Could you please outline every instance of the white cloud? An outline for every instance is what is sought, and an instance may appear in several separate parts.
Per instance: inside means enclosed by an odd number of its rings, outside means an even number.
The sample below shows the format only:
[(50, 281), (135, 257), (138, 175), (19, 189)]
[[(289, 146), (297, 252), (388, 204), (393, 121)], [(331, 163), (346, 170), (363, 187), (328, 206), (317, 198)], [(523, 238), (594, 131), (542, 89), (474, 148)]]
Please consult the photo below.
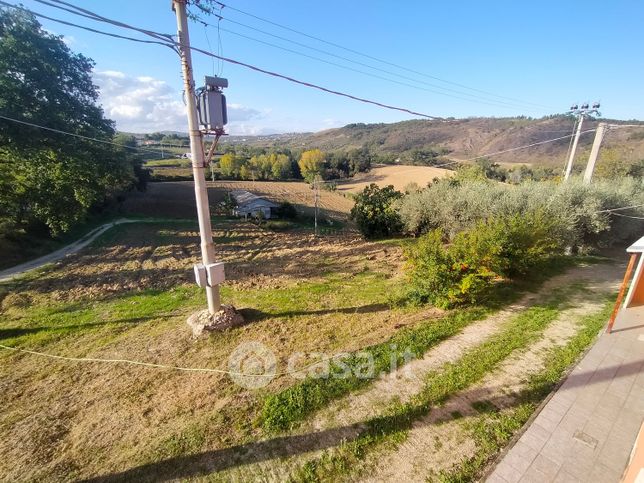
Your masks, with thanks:
[(65, 35), (64, 37), (63, 35), (62, 41), (69, 47), (71, 47), (77, 44), (76, 38), (73, 36), (69, 35)]
[[(187, 125), (185, 107), (181, 99), (181, 93), (174, 89), (164, 81), (148, 76), (130, 76), (122, 72), (106, 70), (94, 72), (94, 79), (100, 90), (100, 101), (108, 118), (115, 120), (118, 130), (133, 132), (150, 132), (168, 130), (187, 131)], [(262, 129), (246, 122), (262, 118), (265, 114), (257, 110), (238, 104), (230, 103), (228, 107), (228, 113), (229, 123), (226, 130), (233, 134), (251, 134), (255, 132), (259, 133)]]
[(78, 42), (76, 38), (74, 36), (68, 35), (64, 35), (60, 34), (53, 30), (49, 29), (43, 27), (43, 30), (48, 33), (55, 36), (59, 37), (62, 41), (69, 49), (73, 46), (77, 46)]

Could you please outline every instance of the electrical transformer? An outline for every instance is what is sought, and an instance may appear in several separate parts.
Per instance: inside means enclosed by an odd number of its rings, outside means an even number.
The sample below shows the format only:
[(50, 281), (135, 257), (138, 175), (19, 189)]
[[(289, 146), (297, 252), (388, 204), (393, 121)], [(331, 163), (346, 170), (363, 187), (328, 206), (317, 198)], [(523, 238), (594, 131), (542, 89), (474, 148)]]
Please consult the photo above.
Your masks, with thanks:
[(208, 131), (214, 131), (223, 128), (227, 123), (227, 114), (226, 99), (221, 89), (228, 86), (228, 80), (222, 78), (206, 76), (205, 81), (206, 86), (198, 90), (197, 95), (197, 102), (199, 121), (202, 127)]

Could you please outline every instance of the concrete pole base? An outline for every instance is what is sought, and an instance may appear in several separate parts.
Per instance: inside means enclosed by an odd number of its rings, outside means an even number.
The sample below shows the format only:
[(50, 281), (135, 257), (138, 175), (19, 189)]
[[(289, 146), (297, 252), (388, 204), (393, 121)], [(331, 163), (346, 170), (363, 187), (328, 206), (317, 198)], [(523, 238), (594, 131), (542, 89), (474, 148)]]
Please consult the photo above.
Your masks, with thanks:
[(212, 332), (218, 332), (243, 325), (245, 322), (243, 316), (231, 305), (222, 305), (220, 310), (214, 314), (210, 314), (208, 310), (202, 310), (189, 316), (186, 323), (192, 328), (194, 338)]

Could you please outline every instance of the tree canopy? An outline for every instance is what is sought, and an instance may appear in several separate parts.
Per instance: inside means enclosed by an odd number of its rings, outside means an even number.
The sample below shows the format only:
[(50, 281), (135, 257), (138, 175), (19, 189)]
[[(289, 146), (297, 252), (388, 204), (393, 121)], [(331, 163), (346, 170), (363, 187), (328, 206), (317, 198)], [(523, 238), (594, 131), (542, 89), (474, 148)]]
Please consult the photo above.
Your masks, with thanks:
[[(3, 226), (30, 228), (45, 225), (53, 235), (65, 231), (85, 216), (90, 208), (128, 188), (135, 181), (133, 160), (122, 148), (0, 119), (0, 216)], [(113, 122), (106, 118), (98, 103), (98, 88), (92, 81), (93, 61), (82, 55), (71, 52), (60, 36), (47, 33), (32, 15), (20, 10), (0, 9), (0, 114), (11, 118), (74, 134), (112, 142), (115, 134)]]
[(314, 179), (316, 175), (320, 175), (323, 173), (325, 161), (325, 155), (320, 149), (315, 149), (309, 150), (303, 152), (298, 163), (302, 175), (304, 179), (310, 182)]
[(355, 204), (351, 211), (351, 218), (355, 220), (360, 230), (366, 238), (373, 238), (393, 235), (401, 231), (402, 225), (400, 217), (394, 202), (403, 196), (401, 192), (396, 191), (392, 185), (381, 188), (373, 182), (355, 197)]

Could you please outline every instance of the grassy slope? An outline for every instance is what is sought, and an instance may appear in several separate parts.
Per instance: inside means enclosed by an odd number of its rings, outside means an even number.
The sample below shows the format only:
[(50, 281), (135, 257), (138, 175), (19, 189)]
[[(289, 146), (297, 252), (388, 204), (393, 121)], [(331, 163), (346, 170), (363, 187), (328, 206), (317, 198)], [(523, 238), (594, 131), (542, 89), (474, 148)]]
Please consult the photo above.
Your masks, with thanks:
[[(239, 307), (251, 306), (250, 319), (256, 322), (244, 329), (191, 343), (184, 321), (187, 315), (203, 304), (201, 291), (190, 283), (171, 284), (173, 288), (144, 288), (138, 294), (125, 289), (100, 296), (78, 296), (71, 300), (55, 300), (74, 290), (87, 290), (81, 269), (98, 270), (92, 277), (114, 279), (109, 272), (116, 269), (115, 260), (128, 276), (132, 262), (125, 261), (140, 251), (133, 243), (137, 239), (143, 247), (156, 247), (151, 259), (159, 257), (177, 242), (186, 243), (173, 237), (195, 226), (188, 223), (162, 222), (144, 227), (120, 227), (109, 232), (94, 244), (95, 256), (87, 256), (45, 273), (2, 285), (3, 310), (0, 328), (2, 344), (79, 357), (115, 357), (200, 367), (225, 367), (228, 355), (242, 340), (259, 340), (274, 349), (280, 361), (295, 351), (334, 351), (357, 348), (386, 336), (393, 328), (387, 317), (404, 311), (389, 311), (380, 304), (397, 281), (365, 266), (349, 276), (320, 260), (321, 271), (311, 280), (283, 283), (273, 288), (233, 285), (223, 289), (223, 298)], [(69, 428), (84, 427), (89, 432), (80, 438), (88, 448), (63, 455), (69, 475), (86, 475), (92, 471), (107, 471), (112, 465), (120, 468), (179, 455), (204, 447), (236, 445), (253, 438), (257, 431), (250, 423), (256, 418), (262, 394), (246, 393), (225, 377), (207, 376), (219, 389), (215, 392), (190, 389), (194, 379), (178, 373), (111, 365), (78, 366), (70, 363), (47, 362), (37, 357), (1, 352), (0, 380), (10, 388), (23, 388), (27, 393), (10, 391), (1, 396), (4, 411), (0, 423), (4, 431), (27, 435), (40, 430), (38, 425), (20, 430), (26, 409), (49, 415)], [(164, 386), (173, 387), (171, 399), (198, 395), (209, 403), (194, 410), (188, 421), (183, 413), (189, 402), (177, 406), (163, 402), (166, 392), (149, 392)], [(53, 478), (57, 470), (53, 463), (44, 462), (20, 469), (31, 478)], [(84, 408), (78, 415), (49, 414), (64, 399)], [(133, 416), (144, 412), (149, 400), (156, 401), (151, 427), (132, 420)], [(236, 244), (244, 237), (228, 228), (218, 242)], [(13, 450), (0, 444), (5, 464), (26, 465), (6, 454)], [(58, 449), (68, 434), (52, 435), (47, 444)], [(107, 427), (116, 424), (120, 433), (116, 441), (104, 436)], [(128, 417), (120, 409), (95, 415), (102, 406), (128, 408)], [(220, 406), (228, 397), (238, 402), (214, 413), (210, 408)], [(267, 395), (290, 381), (278, 380), (266, 390)], [(65, 282), (66, 290), (50, 292), (60, 280)], [(103, 459), (92, 462), (91, 455), (99, 450)], [(360, 314), (354, 307), (374, 307)], [(131, 277), (141, 277), (145, 272), (133, 271)], [(168, 265), (167, 276), (174, 272)], [(126, 393), (127, 404), (121, 404)]]
[[(450, 158), (462, 159), (564, 136), (571, 133), (573, 125), (572, 118), (559, 117), (552, 119), (499, 118), (476, 118), (455, 120), (448, 123), (417, 120), (386, 124), (355, 124), (301, 136), (278, 143), (269, 139), (248, 137), (246, 143), (260, 145), (284, 145), (298, 149), (320, 148), (327, 151), (352, 149), (367, 146), (377, 153), (389, 153), (398, 156), (416, 149), (443, 147), (451, 151)], [(542, 164), (551, 166), (560, 164), (565, 156), (569, 143), (567, 139), (529, 149), (495, 157), (496, 162)], [(611, 139), (603, 141), (605, 148), (617, 148), (621, 156), (630, 161), (635, 161), (644, 158), (644, 138), (641, 134), (644, 130), (623, 129), (614, 132)], [(578, 160), (587, 159), (593, 138), (591, 134), (585, 134), (580, 140)], [(596, 128), (597, 121), (585, 121), (584, 129)]]
[[(253, 307), (247, 315), (253, 324), (192, 343), (183, 320), (204, 302), (201, 291), (182, 275), (190, 266), (191, 258), (176, 260), (178, 245), (187, 249), (190, 258), (198, 248), (193, 223), (163, 221), (145, 226), (122, 226), (105, 234), (87, 254), (56, 269), (2, 287), (3, 311), (0, 323), (0, 339), (3, 344), (74, 356), (124, 358), (184, 366), (225, 368), (228, 356), (241, 341), (256, 340), (274, 349), (282, 368), (287, 356), (297, 351), (335, 353), (369, 347), (377, 357), (389, 357), (389, 341), (412, 345), (419, 354), (473, 320), (516, 297), (516, 287), (499, 292), (499, 299), (489, 306), (453, 312), (437, 322), (421, 320), (399, 332), (396, 323), (421, 310), (383, 306), (395, 294), (399, 280), (370, 257), (356, 257), (357, 247), (340, 256), (341, 263), (330, 264), (327, 256), (312, 249), (307, 260), (295, 255), (297, 261), (313, 268), (310, 275), (298, 274), (292, 279), (256, 283), (258, 273), (237, 272), (248, 268), (244, 261), (229, 265), (234, 278), (246, 274), (223, 289), (223, 298), (239, 307)], [(220, 375), (195, 375), (115, 365), (81, 365), (45, 361), (35, 356), (0, 353), (1, 404), (0, 429), (13, 437), (0, 442), (0, 472), (32, 479), (78, 478), (122, 470), (130, 478), (185, 474), (203, 460), (191, 456), (207, 450), (222, 457), (208, 456), (209, 473), (233, 464), (238, 455), (223, 450), (262, 439), (267, 433), (253, 423), (262, 420), (268, 429), (287, 426), (333, 398), (363, 386), (360, 381), (349, 380), (345, 386), (280, 378), (259, 392), (245, 391)], [(385, 417), (369, 421), (367, 432), (329, 460), (305, 466), (302, 478), (333, 474), (375, 444), (400, 437), (413, 419), (427, 411), (428, 405), (477, 380), (511, 351), (534, 339), (557, 312), (557, 300), (517, 318), (504, 334), (489, 342), (483, 353), (475, 349), (462, 361), (433, 376), (427, 389), (408, 405), (393, 407)], [(234, 248), (233, 254), (257, 253), (244, 245), (259, 235), (246, 235), (247, 225), (219, 220), (217, 238), (219, 246)], [(96, 279), (103, 277), (110, 284), (150, 280), (134, 290), (128, 285), (106, 292), (89, 290)], [(20, 445), (14, 440), (42, 433), (39, 445), (52, 449), (46, 455)], [(277, 263), (271, 246), (250, 265), (256, 270)], [(266, 422), (266, 408), (277, 407), (277, 426)], [(313, 400), (287, 396), (310, 386)], [(394, 250), (397, 242), (391, 240), (367, 247)], [(29, 415), (41, 415), (56, 423), (49, 429)], [(150, 263), (158, 263), (162, 270), (157, 272)], [(284, 402), (284, 410), (270, 401)]]

